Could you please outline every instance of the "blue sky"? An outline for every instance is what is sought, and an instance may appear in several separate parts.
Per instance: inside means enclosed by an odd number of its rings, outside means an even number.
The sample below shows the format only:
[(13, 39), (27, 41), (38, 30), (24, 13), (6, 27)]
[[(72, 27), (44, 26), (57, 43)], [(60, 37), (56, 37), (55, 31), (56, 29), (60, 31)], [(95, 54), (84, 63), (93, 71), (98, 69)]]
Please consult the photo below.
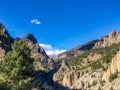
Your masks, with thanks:
[(112, 31), (119, 30), (120, 30), (120, 0), (0, 0), (0, 22), (2, 22), (5, 26), (13, 38), (14, 37), (21, 37), (25, 36), (25, 34), (29, 33), (33, 33), (35, 37), (36, 37), (38, 41), (47, 50), (49, 48), (54, 51), (61, 51), (68, 50), (76, 46), (84, 43), (90, 40), (96, 39), (101, 37), (102, 36), (106, 35)]

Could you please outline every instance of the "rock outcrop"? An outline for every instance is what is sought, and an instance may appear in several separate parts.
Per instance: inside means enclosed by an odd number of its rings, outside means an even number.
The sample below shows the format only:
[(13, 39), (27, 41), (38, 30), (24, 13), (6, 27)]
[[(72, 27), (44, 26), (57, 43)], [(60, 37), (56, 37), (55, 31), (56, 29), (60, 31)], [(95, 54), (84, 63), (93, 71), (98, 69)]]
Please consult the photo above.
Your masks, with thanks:
[[(61, 88), (61, 86), (65, 87), (69, 89), (75, 89), (78, 87), (72, 87), (77, 81), (80, 77), (80, 72), (75, 70), (71, 70), (73, 69), (65, 62), (67, 61), (62, 61), (62, 63), (58, 71), (54, 74), (53, 79), (53, 80), (55, 83), (54, 82), (55, 86), (56, 86), (60, 88)], [(80, 90), (81, 85), (79, 88)]]
[(120, 72), (120, 49), (114, 58), (113, 58), (111, 63), (109, 67), (108, 68), (107, 72), (105, 72), (102, 79), (106, 81), (108, 81), (111, 74), (113, 74), (117, 72)]
[(28, 34), (21, 40), (24, 40), (29, 48), (31, 49), (31, 53), (32, 57), (36, 60), (39, 60), (43, 62), (47, 62), (45, 61), (50, 58), (48, 56), (42, 47), (40, 46), (39, 45), (37, 41), (33, 35), (34, 34)]
[(55, 85), (60, 86), (58, 85), (62, 85), (63, 77), (64, 79), (64, 74), (70, 71), (70, 68), (68, 64), (64, 61), (63, 61), (60, 67), (56, 73), (55, 73), (53, 77), (53, 81), (55, 82)]
[(104, 47), (109, 46), (114, 43), (116, 43), (120, 42), (120, 32), (118, 31), (114, 32), (111, 33), (107, 36), (102, 37), (95, 45), (94, 48)]

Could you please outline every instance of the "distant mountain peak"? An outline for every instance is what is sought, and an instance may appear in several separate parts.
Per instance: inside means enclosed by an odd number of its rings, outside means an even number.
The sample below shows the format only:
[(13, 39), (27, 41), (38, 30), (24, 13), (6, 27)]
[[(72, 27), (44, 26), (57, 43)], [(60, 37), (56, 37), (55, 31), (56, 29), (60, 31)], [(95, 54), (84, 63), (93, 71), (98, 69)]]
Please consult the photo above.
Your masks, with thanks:
[(33, 34), (29, 33), (22, 39), (33, 41), (31, 42), (36, 43), (37, 43), (37, 41)]

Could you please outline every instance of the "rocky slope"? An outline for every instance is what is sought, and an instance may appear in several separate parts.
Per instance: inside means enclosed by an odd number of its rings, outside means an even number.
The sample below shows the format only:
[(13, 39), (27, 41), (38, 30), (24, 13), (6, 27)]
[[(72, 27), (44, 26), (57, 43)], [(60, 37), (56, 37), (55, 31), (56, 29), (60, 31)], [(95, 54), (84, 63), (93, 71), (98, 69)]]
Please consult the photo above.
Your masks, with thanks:
[[(119, 63), (120, 57), (120, 32), (113, 32), (108, 35), (109, 36), (103, 37), (99, 40), (96, 40), (80, 46), (64, 53), (58, 56), (57, 58), (58, 60), (59, 58), (58, 63), (60, 59), (63, 59), (61, 64), (57, 72), (54, 74), (53, 79), (55, 85), (60, 87), (57, 88), (57, 89), (65, 87), (63, 90), (69, 89), (95, 90), (113, 90), (111, 89), (119, 90), (120, 86), (120, 79), (119, 81), (120, 75), (120, 67)], [(77, 55), (74, 55), (75, 54)]]
[(66, 59), (67, 60), (71, 58), (72, 57), (77, 56), (85, 52), (86, 51), (96, 48), (104, 47), (112, 45), (112, 44), (120, 42), (120, 32), (118, 31), (114, 32), (112, 32), (107, 36), (105, 36), (97, 40), (94, 40), (86, 43), (86, 44), (78, 46), (77, 47), (63, 53), (54, 58), (55, 61), (64, 60)]

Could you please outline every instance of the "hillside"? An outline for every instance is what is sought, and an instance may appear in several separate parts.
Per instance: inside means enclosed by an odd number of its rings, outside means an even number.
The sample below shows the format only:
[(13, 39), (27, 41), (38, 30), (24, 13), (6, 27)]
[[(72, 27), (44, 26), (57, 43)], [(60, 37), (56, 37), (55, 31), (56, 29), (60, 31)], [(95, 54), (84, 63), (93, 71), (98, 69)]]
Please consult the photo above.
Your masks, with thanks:
[[(63, 60), (61, 65), (57, 72), (54, 75), (53, 80), (61, 85), (70, 89), (74, 89), (91, 90), (114, 90), (119, 90), (119, 82), (120, 84), (119, 76), (120, 78), (119, 69), (119, 62), (120, 56), (119, 58), (120, 52), (120, 41), (119, 36), (120, 38), (120, 33), (118, 32), (112, 32), (107, 37), (101, 38), (103, 39), (102, 42), (100, 40), (96, 42), (96, 41), (94, 42), (88, 43), (84, 45), (81, 45), (80, 49), (80, 53), (82, 51), (82, 47), (84, 46), (86, 47), (90, 45), (92, 48), (90, 47), (92, 49), (86, 48), (88, 49), (84, 48), (83, 52), (78, 54), (79, 55), (68, 56), (68, 59), (66, 56), (65, 61), (62, 57)], [(78, 49), (74, 48), (75, 49), (73, 49), (62, 54), (61, 55), (65, 54), (76, 53)], [(63, 68), (63, 63), (66, 62), (66, 65), (65, 64)], [(73, 53), (72, 51), (72, 50), (76, 50)], [(69, 68), (67, 67), (66, 66), (69, 66)], [(94, 46), (93, 44), (94, 43)], [(58, 61), (59, 63), (59, 60)]]
[(96, 48), (104, 47), (112, 45), (112, 44), (120, 42), (120, 32), (118, 31), (114, 32), (111, 32), (109, 35), (102, 37), (101, 38), (96, 40), (90, 41), (82, 45), (76, 47), (61, 54), (54, 58), (55, 61), (59, 60), (57, 61), (62, 60), (67, 60), (71, 58), (72, 57), (78, 56), (79, 55), (85, 52), (86, 51)]

